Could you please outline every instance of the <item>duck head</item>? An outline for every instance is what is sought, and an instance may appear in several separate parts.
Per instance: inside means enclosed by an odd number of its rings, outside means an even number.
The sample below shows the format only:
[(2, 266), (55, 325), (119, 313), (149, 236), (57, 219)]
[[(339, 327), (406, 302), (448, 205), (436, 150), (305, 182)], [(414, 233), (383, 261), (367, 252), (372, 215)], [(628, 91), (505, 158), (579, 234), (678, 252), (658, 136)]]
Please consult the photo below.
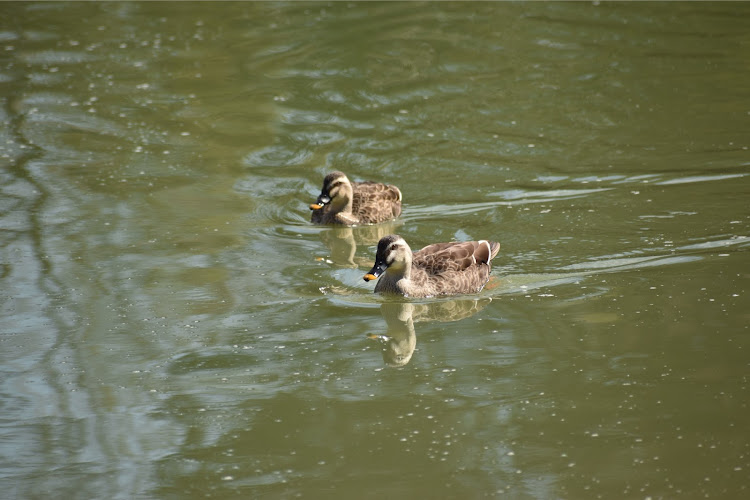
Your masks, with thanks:
[(411, 265), (412, 257), (412, 251), (404, 239), (397, 235), (389, 235), (380, 239), (377, 249), (375, 263), (371, 270), (362, 278), (366, 281), (375, 280), (388, 270), (394, 271), (402, 275), (407, 273)]
[(318, 210), (323, 209), (327, 204), (340, 210), (352, 201), (353, 191), (351, 183), (347, 177), (343, 172), (336, 171), (327, 175), (324, 179), (322, 189), (320, 194), (315, 202), (308, 207), (312, 210)]

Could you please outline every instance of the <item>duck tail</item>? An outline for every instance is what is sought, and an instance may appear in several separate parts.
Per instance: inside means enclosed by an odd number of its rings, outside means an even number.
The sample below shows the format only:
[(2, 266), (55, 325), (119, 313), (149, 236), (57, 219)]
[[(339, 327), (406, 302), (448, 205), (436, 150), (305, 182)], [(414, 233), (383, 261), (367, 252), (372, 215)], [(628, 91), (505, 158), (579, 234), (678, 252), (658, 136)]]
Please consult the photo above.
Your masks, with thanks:
[(500, 248), (500, 244), (496, 242), (492, 242), (485, 240), (480, 240), (477, 248), (475, 252), (474, 256), (477, 262), (481, 264), (482, 263), (489, 265), (491, 260), (496, 256)]

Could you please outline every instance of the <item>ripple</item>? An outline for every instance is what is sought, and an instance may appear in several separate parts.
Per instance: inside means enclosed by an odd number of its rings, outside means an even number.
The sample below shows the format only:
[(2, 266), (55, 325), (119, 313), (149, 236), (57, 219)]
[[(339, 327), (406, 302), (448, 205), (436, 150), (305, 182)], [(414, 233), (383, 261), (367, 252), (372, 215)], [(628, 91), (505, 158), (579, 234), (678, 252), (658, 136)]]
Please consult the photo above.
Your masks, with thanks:
[[(570, 273), (568, 274), (556, 273), (550, 274), (527, 274), (505, 275), (500, 279), (500, 284), (496, 287), (491, 287), (493, 277), (484, 290), (490, 290), (490, 294), (494, 296), (499, 296), (511, 294), (526, 293), (538, 289), (579, 283), (584, 276), (579, 273)], [(493, 276), (497, 270), (493, 268)]]
[(63, 111), (56, 112), (38, 112), (27, 115), (28, 122), (51, 127), (59, 131), (61, 125), (80, 131), (105, 135), (109, 135), (121, 137), (126, 135), (122, 126), (111, 120), (94, 116), (83, 112)]
[(0, 42), (8, 42), (14, 40), (18, 40), (19, 36), (16, 32), (4, 30), (0, 30)]
[(344, 140), (345, 136), (339, 132), (335, 131), (306, 131), (291, 134), (291, 136), (294, 140), (308, 144), (312, 146), (318, 146), (330, 144)]
[(216, 348), (199, 352), (191, 351), (179, 354), (173, 357), (167, 368), (167, 372), (171, 375), (190, 375), (201, 370), (210, 370), (238, 368), (247, 366), (249, 355), (244, 353), (240, 354), (235, 353), (226, 349), (220, 349)]
[(659, 255), (655, 256), (613, 258), (573, 264), (559, 268), (562, 270), (570, 270), (574, 271), (581, 270), (610, 270), (639, 269), (649, 267), (692, 262), (703, 258), (699, 256), (670, 256)]
[(316, 195), (312, 194), (308, 184), (298, 178), (286, 179), (274, 177), (261, 177), (253, 175), (240, 179), (234, 185), (235, 191), (254, 200), (263, 200), (257, 203), (251, 216), (259, 226), (263, 227), (275, 225), (297, 231), (300, 227), (309, 226), (309, 213), (308, 204), (314, 201)]
[(436, 213), (452, 214), (452, 216), (471, 215), (475, 215), (479, 212), (484, 211), (490, 211), (500, 207), (506, 207), (512, 204), (508, 202), (481, 202), (477, 203), (440, 204), (422, 205), (409, 205), (408, 212), (404, 209), (403, 220), (417, 220), (434, 218)]
[(295, 202), (295, 199), (290, 199), (288, 203), (281, 205), (274, 203), (259, 203), (250, 217), (255, 220), (257, 225), (271, 230), (274, 234), (294, 234), (298, 236), (303, 233), (310, 231), (318, 232), (319, 228), (311, 225), (309, 217), (309, 210), (306, 203), (302, 201)]
[(22, 53), (19, 57), (28, 64), (73, 64), (94, 61), (100, 59), (89, 53), (78, 51), (45, 50), (43, 51)]
[(670, 185), (692, 183), (731, 179), (744, 177), (749, 174), (731, 174), (709, 175), (700, 175), (678, 178), (656, 182), (653, 184), (658, 185)]
[(243, 159), (243, 163), (248, 166), (255, 167), (277, 167), (291, 165), (300, 165), (308, 161), (312, 154), (312, 152), (304, 148), (291, 149), (282, 145), (276, 145), (264, 148), (249, 154)]
[(364, 122), (342, 118), (329, 112), (323, 111), (304, 109), (287, 109), (281, 115), (280, 121), (286, 125), (301, 126), (312, 125), (319, 126), (323, 124), (337, 126), (344, 130), (370, 130), (376, 128), (373, 123)]
[(728, 239), (717, 240), (685, 245), (678, 247), (679, 250), (703, 250), (719, 248), (736, 245), (750, 244), (750, 239), (746, 236), (740, 235), (738, 236), (734, 236)]
[(551, 200), (565, 200), (579, 198), (583, 197), (589, 194), (602, 192), (611, 190), (614, 188), (595, 188), (593, 189), (556, 189), (545, 191), (533, 191), (521, 189), (515, 189), (489, 193), (488, 196), (495, 196), (504, 199), (524, 203), (535, 203), (548, 202)]
[(361, 77), (362, 75), (361, 71), (355, 68), (351, 68), (312, 69), (288, 68), (282, 71), (279, 71), (280, 76), (288, 78), (292, 78), (301, 77), (313, 79), (323, 79), (335, 77), (344, 77), (348, 78)]
[(395, 147), (394, 142), (386, 140), (380, 140), (372, 138), (363, 138), (359, 139), (352, 139), (349, 143), (349, 147), (357, 150), (368, 151), (392, 151)]

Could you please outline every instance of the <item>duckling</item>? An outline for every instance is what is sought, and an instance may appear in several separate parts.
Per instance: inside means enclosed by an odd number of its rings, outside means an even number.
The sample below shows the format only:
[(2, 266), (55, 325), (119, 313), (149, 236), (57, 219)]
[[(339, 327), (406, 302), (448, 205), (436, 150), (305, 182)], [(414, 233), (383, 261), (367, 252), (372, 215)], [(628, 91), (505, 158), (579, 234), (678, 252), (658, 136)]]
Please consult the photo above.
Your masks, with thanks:
[(351, 182), (343, 172), (335, 171), (327, 175), (324, 179), (322, 190), (315, 203), (309, 205), (312, 211), (311, 222), (319, 224), (336, 224), (348, 226), (362, 224), (374, 224), (396, 218), (401, 214), (402, 193), (396, 186), (373, 182)]
[(413, 253), (406, 241), (398, 235), (389, 235), (382, 238), (378, 244), (374, 267), (363, 277), (366, 282), (382, 276), (375, 287), (375, 293), (389, 293), (412, 297), (424, 297), (472, 293), (481, 291), (489, 279), (491, 269), (490, 262), (499, 252), (500, 243), (485, 240), (462, 242), (438, 243), (429, 245)]

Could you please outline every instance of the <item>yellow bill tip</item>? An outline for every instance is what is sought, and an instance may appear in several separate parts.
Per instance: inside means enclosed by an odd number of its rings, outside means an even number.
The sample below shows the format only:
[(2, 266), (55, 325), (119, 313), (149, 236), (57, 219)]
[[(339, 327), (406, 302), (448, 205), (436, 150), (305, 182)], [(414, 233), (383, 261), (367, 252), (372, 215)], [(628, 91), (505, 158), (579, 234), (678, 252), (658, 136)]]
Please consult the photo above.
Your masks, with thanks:
[(366, 281), (376, 280), (377, 278), (378, 277), (373, 274), (369, 273), (364, 275), (363, 279)]
[(318, 210), (324, 207), (323, 206), (323, 205), (315, 203), (311, 204), (310, 203), (309, 208), (312, 210)]

